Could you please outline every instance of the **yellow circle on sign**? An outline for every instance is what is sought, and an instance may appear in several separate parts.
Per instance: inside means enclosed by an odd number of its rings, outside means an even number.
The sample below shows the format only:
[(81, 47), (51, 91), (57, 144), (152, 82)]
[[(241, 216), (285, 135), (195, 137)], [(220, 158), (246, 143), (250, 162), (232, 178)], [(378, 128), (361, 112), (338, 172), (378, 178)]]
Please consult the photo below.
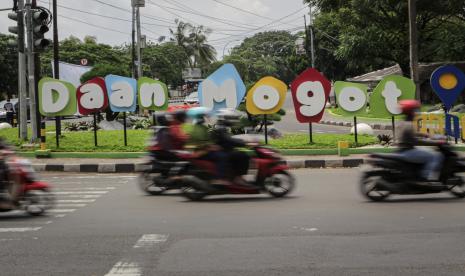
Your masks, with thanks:
[(450, 73), (446, 73), (446, 74), (441, 75), (439, 79), (439, 83), (442, 88), (448, 90), (454, 89), (457, 86), (458, 82), (457, 78), (454, 74)]

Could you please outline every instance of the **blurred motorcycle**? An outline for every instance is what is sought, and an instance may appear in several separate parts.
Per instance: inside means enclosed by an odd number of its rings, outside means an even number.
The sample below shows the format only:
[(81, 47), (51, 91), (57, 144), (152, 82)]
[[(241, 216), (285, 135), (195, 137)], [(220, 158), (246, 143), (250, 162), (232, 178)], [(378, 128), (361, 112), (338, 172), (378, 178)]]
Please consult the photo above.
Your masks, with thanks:
[[(4, 195), (0, 201), (0, 212), (6, 212), (14, 210), (24, 210), (32, 215), (40, 215), (53, 207), (54, 203), (54, 197), (51, 192), (51, 188), (49, 184), (38, 180), (35, 172), (32, 167), (32, 165), (29, 161), (10, 154), (11, 156), (7, 158), (6, 169), (3, 180), (8, 188), (8, 193)], [(12, 201), (11, 194), (16, 194), (16, 200)]]
[[(253, 194), (268, 193), (275, 197), (283, 197), (293, 190), (295, 186), (295, 179), (289, 171), (288, 165), (283, 164), (281, 155), (276, 151), (272, 149), (260, 146), (253, 147), (254, 155), (252, 158), (252, 164), (255, 164), (257, 172), (253, 181), (246, 181), (247, 185), (243, 185), (245, 180), (240, 183), (236, 183), (233, 181), (226, 180), (227, 185), (221, 184), (215, 184), (211, 183), (216, 172), (216, 166), (211, 162), (204, 160), (192, 160), (192, 163), (196, 169), (190, 170), (191, 174), (185, 174), (183, 178), (185, 185), (182, 191), (184, 196), (189, 199), (195, 201), (201, 200), (205, 197), (211, 195), (238, 194)], [(233, 164), (234, 167), (242, 164)]]
[(381, 201), (393, 194), (403, 195), (426, 194), (449, 192), (459, 198), (465, 198), (465, 184), (464, 179), (458, 174), (465, 173), (465, 162), (459, 160), (457, 153), (455, 153), (447, 143), (438, 145), (439, 151), (443, 154), (444, 158), (439, 182), (429, 182), (421, 180), (420, 173), (424, 164), (413, 163), (406, 161), (404, 157), (396, 153), (390, 154), (372, 154), (368, 162), (368, 166), (363, 169), (360, 184), (361, 191), (364, 196), (373, 201)]

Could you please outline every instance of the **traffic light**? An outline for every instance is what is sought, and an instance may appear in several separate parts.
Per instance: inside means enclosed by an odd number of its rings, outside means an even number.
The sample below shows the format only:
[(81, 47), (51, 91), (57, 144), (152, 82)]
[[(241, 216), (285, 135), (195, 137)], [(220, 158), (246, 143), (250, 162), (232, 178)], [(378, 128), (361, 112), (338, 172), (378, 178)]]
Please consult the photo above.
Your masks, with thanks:
[(33, 9), (32, 12), (32, 22), (34, 50), (39, 51), (43, 50), (51, 44), (51, 40), (44, 38), (45, 33), (49, 31), (48, 25), (50, 21), (50, 16), (48, 12), (42, 9)]
[(10, 13), (8, 13), (8, 18), (13, 19), (11, 20), (17, 21), (17, 25), (15, 26), (9, 26), (8, 29), (9, 32), (17, 35), (17, 39), (10, 39), (8, 42), (10, 45), (19, 47), (19, 52), (24, 52), (24, 24), (23, 26), (24, 21), (23, 12), (21, 11), (14, 11)]

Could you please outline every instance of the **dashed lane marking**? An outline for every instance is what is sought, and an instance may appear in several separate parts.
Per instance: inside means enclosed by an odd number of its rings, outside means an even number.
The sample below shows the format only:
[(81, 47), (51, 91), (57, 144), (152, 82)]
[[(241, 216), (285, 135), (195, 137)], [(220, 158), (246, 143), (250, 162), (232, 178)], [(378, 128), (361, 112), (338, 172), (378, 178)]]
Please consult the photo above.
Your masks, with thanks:
[(168, 238), (168, 235), (152, 234), (146, 234), (142, 236), (133, 247), (134, 248), (147, 248), (151, 247), (156, 244), (164, 242), (166, 242)]
[(15, 232), (28, 232), (37, 231), (41, 229), (43, 227), (23, 227), (19, 228), (0, 228), (0, 233)]
[(121, 261), (121, 262), (116, 263), (112, 268), (105, 276), (111, 276), (115, 275), (124, 276), (138, 276), (142, 275), (142, 273), (139, 264), (134, 262), (125, 262)]
[(69, 213), (74, 212), (77, 210), (75, 209), (49, 209), (51, 210), (47, 210), (47, 212), (52, 213)]
[(53, 195), (90, 195), (105, 194), (109, 192), (107, 191), (58, 191), (56, 192), (52, 192)]

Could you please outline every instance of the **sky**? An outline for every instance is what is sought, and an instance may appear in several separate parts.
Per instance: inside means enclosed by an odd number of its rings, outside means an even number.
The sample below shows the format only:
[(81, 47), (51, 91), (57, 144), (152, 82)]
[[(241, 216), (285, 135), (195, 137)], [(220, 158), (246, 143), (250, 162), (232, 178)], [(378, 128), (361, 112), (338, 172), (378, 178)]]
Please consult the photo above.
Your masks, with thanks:
[[(210, 28), (212, 32), (209, 37), (209, 43), (216, 48), (218, 58), (223, 57), (223, 51), (227, 54), (230, 49), (236, 45), (240, 44), (243, 39), (261, 31), (272, 30), (288, 30), (294, 32), (303, 30), (304, 21), (303, 15), (308, 13), (308, 8), (304, 5), (302, 0), (193, 0), (189, 1), (181, 0), (146, 0), (145, 7), (141, 8), (142, 34), (146, 35), (148, 40), (157, 41), (159, 37), (164, 36), (169, 40), (170, 34), (169, 28), (175, 29), (175, 18), (197, 25), (202, 25)], [(58, 26), (60, 40), (72, 35), (82, 39), (85, 35), (95, 36), (98, 42), (113, 45), (119, 45), (131, 42), (131, 0), (57, 0), (59, 17)], [(0, 33), (8, 33), (8, 25), (14, 25), (14, 21), (8, 19), (7, 12), (0, 12)], [(51, 4), (52, 0), (38, 0), (38, 4), (52, 10)], [(0, 9), (12, 6), (12, 0), (0, 0)], [(51, 38), (52, 30), (46, 36)]]

